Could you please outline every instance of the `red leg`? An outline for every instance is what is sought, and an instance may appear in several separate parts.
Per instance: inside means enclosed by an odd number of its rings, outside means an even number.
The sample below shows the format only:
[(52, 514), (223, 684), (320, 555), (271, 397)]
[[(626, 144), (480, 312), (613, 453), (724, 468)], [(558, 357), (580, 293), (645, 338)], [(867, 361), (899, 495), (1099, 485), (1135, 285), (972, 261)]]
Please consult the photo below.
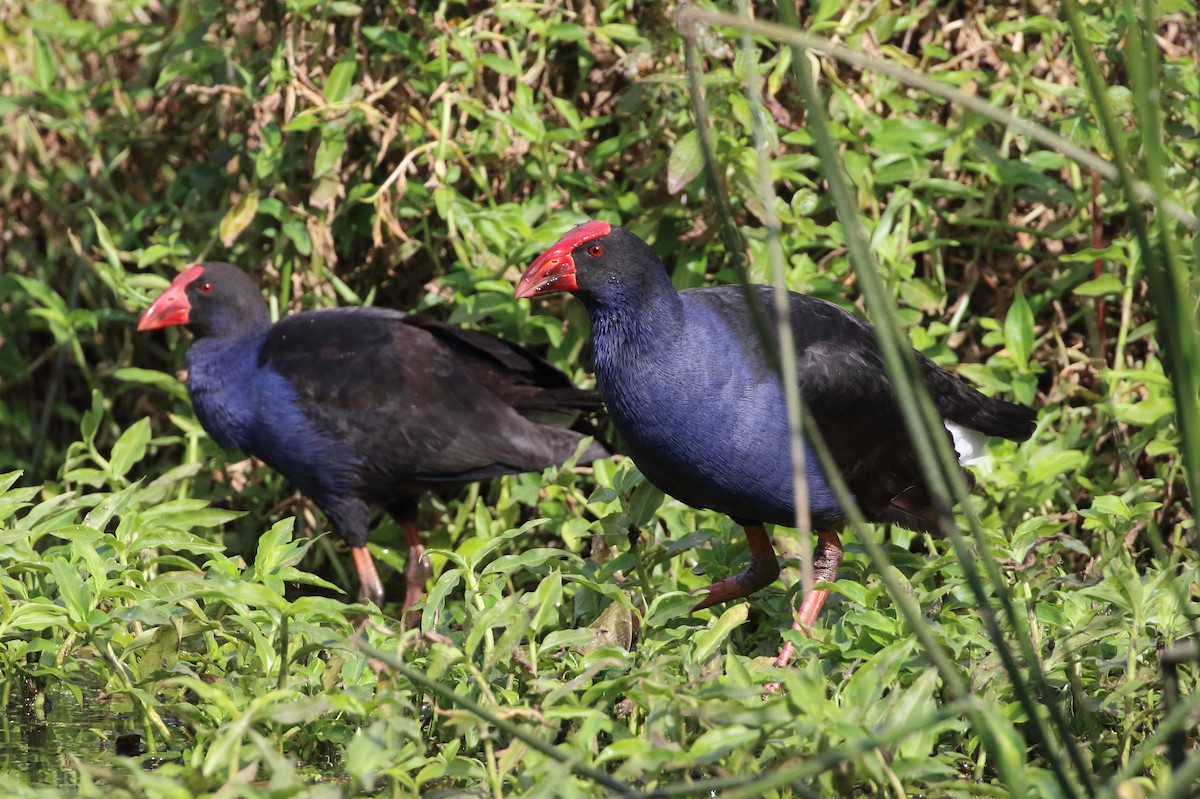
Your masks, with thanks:
[[(814, 554), (813, 573), (813, 582), (835, 582), (843, 553), (838, 534), (831, 530), (818, 531), (818, 545)], [(827, 589), (808, 591), (797, 614), (792, 629), (807, 633), (814, 624), (829, 594)], [(790, 661), (795, 647), (788, 641), (783, 647), (775, 663), (776, 667), (785, 667)]]
[(405, 596), (400, 617), (403, 618), (407, 612), (424, 594), (426, 584), (431, 576), (431, 565), (425, 554), (425, 547), (414, 522), (405, 522), (403, 526), (408, 545), (408, 553), (405, 572), (406, 582)]
[(705, 589), (706, 595), (692, 610), (699, 610), (720, 603), (746, 597), (778, 579), (780, 568), (774, 549), (762, 525), (750, 525), (744, 527), (751, 555), (751, 562), (742, 572), (712, 584)]
[(373, 560), (366, 546), (350, 547), (360, 582), (360, 598), (382, 608), (384, 600), (384, 591)]

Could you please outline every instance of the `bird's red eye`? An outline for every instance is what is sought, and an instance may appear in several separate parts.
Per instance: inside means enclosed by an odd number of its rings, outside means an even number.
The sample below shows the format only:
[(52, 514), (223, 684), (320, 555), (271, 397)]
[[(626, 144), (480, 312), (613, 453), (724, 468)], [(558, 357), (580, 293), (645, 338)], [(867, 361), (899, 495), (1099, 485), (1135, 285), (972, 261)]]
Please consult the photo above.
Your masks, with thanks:
[(593, 244), (587, 249), (588, 254), (594, 257), (598, 257), (602, 255), (604, 251), (604, 247), (598, 244)]
[(199, 291), (203, 294), (211, 294), (213, 288), (213, 284), (209, 281), (201, 281), (198, 286)]

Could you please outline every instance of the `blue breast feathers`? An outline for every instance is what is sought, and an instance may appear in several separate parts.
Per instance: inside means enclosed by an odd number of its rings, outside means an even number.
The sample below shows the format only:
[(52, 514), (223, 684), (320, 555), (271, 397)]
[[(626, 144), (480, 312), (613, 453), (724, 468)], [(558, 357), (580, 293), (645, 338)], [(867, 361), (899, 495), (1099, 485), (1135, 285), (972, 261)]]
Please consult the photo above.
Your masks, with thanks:
[(351, 454), (315, 427), (305, 415), (298, 396), (288, 381), (271, 367), (258, 365), (258, 352), (266, 334), (259, 333), (231, 339), (206, 338), (195, 341), (187, 353), (189, 391), (197, 417), (207, 433), (224, 449), (239, 450), (259, 458), (288, 478), (295, 486), (320, 502), (321, 495), (344, 490), (350, 484)]
[[(676, 332), (657, 324), (654, 338), (646, 334), (646, 328), (621, 319), (622, 336), (597, 335), (595, 364), (598, 381), (618, 430), (640, 470), (658, 487), (690, 505), (718, 510), (740, 521), (794, 525), (794, 497), (786, 406), (781, 382), (759, 349), (729, 332), (720, 317), (701, 305), (688, 305), (686, 321)], [(805, 471), (813, 526), (826, 526), (842, 520), (841, 510), (811, 450), (805, 445)]]

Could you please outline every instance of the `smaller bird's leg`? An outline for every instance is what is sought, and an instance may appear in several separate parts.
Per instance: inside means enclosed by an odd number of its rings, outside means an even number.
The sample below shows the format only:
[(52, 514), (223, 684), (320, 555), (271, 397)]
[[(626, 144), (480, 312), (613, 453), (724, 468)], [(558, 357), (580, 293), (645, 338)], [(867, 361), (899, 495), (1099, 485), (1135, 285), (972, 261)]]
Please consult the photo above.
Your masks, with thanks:
[(366, 602), (374, 603), (377, 607), (382, 608), (384, 599), (384, 590), (373, 559), (365, 545), (350, 547), (360, 584), (360, 598)]
[[(818, 545), (814, 553), (813, 572), (813, 582), (835, 582), (842, 558), (843, 552), (838, 534), (831, 530), (820, 530), (818, 534)], [(792, 625), (792, 629), (801, 631), (806, 635), (815, 622), (829, 594), (829, 589), (808, 591)], [(776, 667), (784, 667), (788, 665), (794, 651), (793, 645), (788, 641), (783, 647), (775, 663)]]
[(408, 552), (405, 572), (406, 582), (405, 594), (400, 618), (404, 618), (410, 608), (423, 596), (426, 584), (432, 573), (431, 565), (425, 554), (425, 547), (415, 523), (410, 521), (402, 523), (408, 546)]
[(712, 584), (705, 589), (707, 595), (693, 607), (693, 611), (731, 600), (744, 598), (778, 579), (780, 568), (774, 549), (762, 525), (745, 525), (744, 529), (751, 554), (751, 562), (742, 572)]

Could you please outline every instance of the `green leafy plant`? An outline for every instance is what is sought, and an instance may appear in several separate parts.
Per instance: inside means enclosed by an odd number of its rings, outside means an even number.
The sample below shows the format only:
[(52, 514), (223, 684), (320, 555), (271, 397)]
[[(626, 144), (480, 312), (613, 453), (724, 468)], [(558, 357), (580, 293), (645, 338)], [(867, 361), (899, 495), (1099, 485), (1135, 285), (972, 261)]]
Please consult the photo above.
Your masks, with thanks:
[[(1180, 655), (1167, 692), (1159, 655), (1195, 637), (1196, 279), (1200, 89), (1194, 8), (1178, 2), (1078, 6), (805, 4), (798, 22), (773, 4), (690, 3), (680, 19), (673, 4), (571, 4), (129, 3), (81, 7), (38, 1), (0, 14), (0, 200), (0, 646), (6, 714), (2, 791), (11, 796), (403, 795), (654, 796), (1191, 796), (1200, 776), (1195, 744), (1196, 664)], [(776, 531), (786, 578), (745, 603), (692, 615), (690, 592), (741, 567), (746, 546), (729, 520), (664, 498), (624, 458), (516, 477), (424, 503), (435, 574), (415, 629), (343, 600), (344, 574), (324, 521), (271, 471), (222, 452), (196, 424), (181, 379), (183, 338), (135, 336), (134, 316), (184, 262), (231, 260), (260, 276), (275, 314), (341, 303), (420, 309), (532, 345), (586, 384), (586, 322), (577, 303), (514, 303), (511, 279), (568, 225), (588, 216), (622, 222), (653, 244), (680, 288), (714, 282), (772, 282), (849, 306), (986, 391), (1039, 406), (1039, 432), (1029, 444), (995, 444), (971, 495), (962, 495), (932, 437), (928, 465), (946, 496), (961, 499), (950, 540), (855, 524), (829, 605), (811, 638), (786, 632), (804, 578), (805, 536)], [(30, 745), (87, 709), (66, 753), (24, 761)], [(385, 520), (372, 540), (379, 562), (399, 571), (398, 530)], [(794, 668), (771, 668), (782, 635), (798, 647)], [(136, 736), (146, 752), (116, 754), (122, 736)], [(914, 426), (926, 425), (916, 394), (907, 403)]]

